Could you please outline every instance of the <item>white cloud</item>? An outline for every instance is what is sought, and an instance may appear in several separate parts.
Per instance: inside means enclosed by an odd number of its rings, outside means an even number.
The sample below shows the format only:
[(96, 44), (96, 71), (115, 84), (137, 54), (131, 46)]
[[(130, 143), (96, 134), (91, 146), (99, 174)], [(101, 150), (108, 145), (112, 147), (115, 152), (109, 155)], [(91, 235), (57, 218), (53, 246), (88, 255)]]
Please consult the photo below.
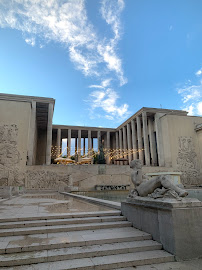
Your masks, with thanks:
[(198, 114), (201, 115), (202, 115), (202, 102), (199, 102), (197, 105)]
[(128, 106), (129, 105), (125, 104), (119, 106), (117, 105), (117, 101), (119, 98), (118, 94), (113, 89), (109, 88), (105, 89), (107, 90), (98, 90), (94, 91), (90, 94), (90, 98), (92, 110), (93, 113), (96, 108), (101, 108), (106, 114), (105, 113), (104, 117), (110, 120), (116, 120), (121, 121), (126, 118), (129, 114), (128, 110)]
[[(46, 42), (55, 41), (63, 44), (69, 48), (70, 57), (71, 61), (75, 63), (76, 68), (82, 71), (86, 76), (91, 75), (99, 76), (102, 75), (98, 71), (100, 68), (100, 64), (105, 65), (108, 72), (114, 71), (119, 78), (121, 85), (125, 80), (123, 74), (121, 63), (121, 60), (116, 52), (116, 42), (120, 36), (120, 15), (124, 6), (124, 2), (119, 0), (109, 1), (103, 0), (101, 3), (101, 10), (102, 16), (112, 28), (114, 36), (113, 38), (104, 37), (104, 41), (98, 37), (97, 31), (88, 18), (85, 6), (85, 0), (66, 0), (62, 1), (52, 0), (39, 0), (35, 1), (29, 0), (24, 1), (20, 0), (6, 1), (8, 0), (0, 0), (0, 27), (8, 27), (22, 31), (24, 36), (29, 35), (29, 38), (25, 38), (25, 41), (29, 44), (33, 46), (35, 45), (34, 37), (43, 38)], [(30, 38), (31, 34), (34, 36)]]
[(35, 46), (35, 38), (26, 38), (25, 41), (26, 43), (32, 46)]
[(111, 77), (110, 79), (106, 79), (101, 82), (101, 85), (90, 85), (89, 88), (94, 88), (103, 89), (109, 86), (112, 80)]
[[(41, 49), (46, 42), (53, 41), (63, 44), (66, 49), (68, 49), (71, 61), (75, 64), (76, 69), (80, 70), (86, 76), (94, 76), (102, 82), (98, 85), (94, 84), (88, 87), (92, 88), (103, 89), (106, 96), (103, 98), (101, 107), (108, 113), (106, 117), (109, 119), (111, 115), (114, 117), (114, 112), (121, 116), (127, 113), (128, 105), (124, 104), (119, 107), (116, 104), (118, 96), (114, 90), (110, 92), (106, 92), (105, 88), (110, 86), (111, 81), (117, 78), (121, 86), (128, 82), (124, 75), (121, 59), (117, 52), (117, 46), (122, 34), (122, 29), (120, 17), (124, 7), (124, 0), (102, 0), (100, 4), (100, 13), (102, 18), (106, 23), (108, 27), (112, 30), (111, 34), (104, 37), (99, 34), (99, 29), (89, 21), (85, 4), (85, 0), (65, 0), (61, 1), (55, 0), (14, 0), (10, 1), (6, 0), (0, 0), (0, 27), (8, 27), (21, 31), (27, 43), (33, 46), (38, 42)], [(94, 97), (94, 104), (98, 104), (102, 93), (95, 97), (95, 92), (91, 92), (91, 99)], [(111, 79), (105, 79), (109, 75)]]
[[(179, 94), (181, 95), (183, 104), (186, 105), (182, 108), (190, 113), (188, 114), (190, 115), (202, 115), (202, 101), (201, 103), (202, 97), (202, 80), (199, 81), (198, 84), (192, 84), (192, 83), (189, 79), (188, 84), (186, 84), (182, 87), (177, 89), (178, 93)], [(198, 72), (194, 75), (199, 75)]]
[(183, 108), (183, 110), (188, 112), (188, 115), (193, 115), (194, 113), (194, 107), (195, 106), (191, 105), (190, 106)]
[(198, 76), (202, 75), (202, 68), (196, 72), (195, 75)]

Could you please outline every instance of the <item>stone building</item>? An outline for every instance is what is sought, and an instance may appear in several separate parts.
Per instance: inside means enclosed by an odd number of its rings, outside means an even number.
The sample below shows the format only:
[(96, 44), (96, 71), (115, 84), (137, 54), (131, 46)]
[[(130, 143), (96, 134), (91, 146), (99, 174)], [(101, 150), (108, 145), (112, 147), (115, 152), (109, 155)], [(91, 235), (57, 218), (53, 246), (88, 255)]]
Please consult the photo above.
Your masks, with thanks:
[(66, 138), (67, 150), (67, 156), (72, 155), (72, 140), (74, 140), (75, 153), (79, 156), (83, 155), (92, 156), (95, 141), (98, 149), (101, 142), (103, 144), (107, 163), (106, 167), (111, 165), (122, 166), (124, 172), (124, 167), (133, 159), (141, 159), (144, 165), (144, 172), (182, 172), (181, 178), (183, 183), (190, 185), (202, 184), (202, 117), (194, 116), (187, 116), (187, 111), (150, 108), (142, 108), (118, 127), (116, 128), (105, 128), (76, 126), (52, 125), (52, 120), (54, 109), (55, 100), (51, 98), (36, 97), (5, 94), (0, 94), (0, 169), (2, 172), (0, 180), (6, 183), (6, 179), (14, 179), (15, 177), (8, 176), (14, 167), (18, 173), (23, 173), (32, 167), (42, 168), (37, 165), (50, 165), (52, 172), (58, 165), (51, 165), (51, 153), (53, 159), (61, 155), (62, 140)]

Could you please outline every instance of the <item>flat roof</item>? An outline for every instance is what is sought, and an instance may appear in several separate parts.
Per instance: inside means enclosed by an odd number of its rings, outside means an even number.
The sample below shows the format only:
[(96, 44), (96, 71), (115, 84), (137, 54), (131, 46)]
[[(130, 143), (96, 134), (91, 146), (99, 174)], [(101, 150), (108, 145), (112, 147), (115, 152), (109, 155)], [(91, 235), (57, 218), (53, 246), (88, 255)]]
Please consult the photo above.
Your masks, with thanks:
[(187, 111), (179, 110), (167, 109), (159, 108), (143, 107), (139, 110), (125, 121), (120, 125), (116, 128), (118, 130), (123, 127), (126, 126), (128, 122), (129, 122), (136, 117), (141, 115), (143, 111), (144, 112), (147, 112), (147, 115), (150, 116), (156, 113), (163, 113), (171, 115), (174, 115), (187, 116), (188, 112)]
[(29, 96), (21, 95), (8, 94), (0, 93), (0, 100), (18, 101), (23, 102), (30, 102), (34, 101), (44, 103), (52, 103), (54, 106), (55, 102), (55, 99), (46, 97)]

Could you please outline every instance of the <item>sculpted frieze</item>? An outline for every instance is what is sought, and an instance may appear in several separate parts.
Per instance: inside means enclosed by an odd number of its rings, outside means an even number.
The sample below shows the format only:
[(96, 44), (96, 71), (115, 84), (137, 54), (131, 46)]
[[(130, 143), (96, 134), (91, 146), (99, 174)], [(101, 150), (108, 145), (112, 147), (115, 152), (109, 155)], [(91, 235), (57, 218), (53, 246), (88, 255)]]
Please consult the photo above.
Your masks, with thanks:
[(196, 154), (193, 142), (193, 137), (188, 137), (182, 136), (178, 138), (178, 153), (177, 162), (178, 168), (182, 173), (181, 179), (183, 184), (189, 184), (187, 185), (196, 184), (197, 181), (199, 176), (199, 172), (197, 158), (197, 154)]
[(68, 186), (69, 184), (69, 175), (68, 175), (64, 173), (50, 171), (42, 170), (27, 170), (26, 175), (28, 188), (35, 189), (58, 189), (59, 186)]

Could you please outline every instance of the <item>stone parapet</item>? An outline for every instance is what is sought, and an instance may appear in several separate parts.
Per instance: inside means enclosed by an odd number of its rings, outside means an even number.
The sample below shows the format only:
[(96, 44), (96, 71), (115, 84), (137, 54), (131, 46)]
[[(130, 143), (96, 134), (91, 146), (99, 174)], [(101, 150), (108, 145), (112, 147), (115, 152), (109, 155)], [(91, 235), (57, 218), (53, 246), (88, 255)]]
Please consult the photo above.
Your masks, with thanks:
[(202, 202), (196, 199), (188, 198), (183, 199), (180, 201), (173, 199), (153, 199), (140, 197), (142, 198), (132, 199), (121, 203), (121, 209), (122, 213), (128, 220), (132, 222), (134, 227), (149, 233), (152, 234), (153, 239), (161, 243), (162, 243), (164, 249), (175, 255), (177, 260), (185, 260), (197, 258), (202, 256), (202, 215)]

